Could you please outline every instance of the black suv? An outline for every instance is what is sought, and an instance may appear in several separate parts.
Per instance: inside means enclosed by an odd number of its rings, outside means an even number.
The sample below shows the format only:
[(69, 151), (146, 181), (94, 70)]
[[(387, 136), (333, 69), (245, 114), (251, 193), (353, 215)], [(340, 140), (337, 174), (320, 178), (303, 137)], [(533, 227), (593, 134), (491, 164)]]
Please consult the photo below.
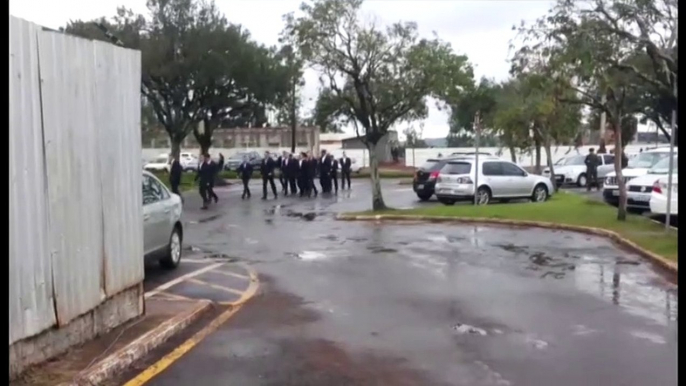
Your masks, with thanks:
[(443, 166), (450, 161), (461, 157), (449, 157), (445, 158), (433, 158), (426, 161), (416, 172), (413, 181), (413, 189), (421, 201), (427, 201), (435, 194), (435, 186), (438, 175)]

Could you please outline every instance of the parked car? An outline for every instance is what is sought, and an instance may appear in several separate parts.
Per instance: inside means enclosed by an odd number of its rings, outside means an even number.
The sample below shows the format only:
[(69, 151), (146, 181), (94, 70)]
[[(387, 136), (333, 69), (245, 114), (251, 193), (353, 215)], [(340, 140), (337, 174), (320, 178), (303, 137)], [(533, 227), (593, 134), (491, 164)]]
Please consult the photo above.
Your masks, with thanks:
[[(668, 176), (663, 176), (654, 183), (649, 203), (650, 211), (655, 215), (666, 215), (667, 209), (667, 200)], [(672, 177), (672, 187), (670, 211), (670, 215), (676, 218), (678, 215), (678, 174), (674, 173)]]
[[(516, 164), (493, 157), (479, 159), (478, 171), (479, 175), (476, 193), (478, 205), (486, 205), (493, 199), (504, 201), (521, 198), (529, 198), (535, 202), (544, 202), (554, 193), (554, 188), (550, 179), (542, 176), (530, 174)], [(451, 160), (445, 164), (439, 173), (435, 187), (436, 195), (439, 201), (447, 205), (452, 205), (457, 201), (474, 199), (475, 191), (475, 168), (476, 162), (475, 158), (462, 158)]]
[(182, 170), (188, 172), (196, 171), (198, 167), (199, 163), (198, 156), (192, 153), (182, 152), (184, 153), (180, 153), (179, 161), (182, 167)]
[[(579, 187), (585, 187), (587, 183), (586, 167), (585, 163), (586, 155), (574, 155), (559, 159), (554, 165), (555, 177), (556, 185), (561, 186), (568, 184), (573, 184)], [(598, 182), (601, 183), (607, 174), (614, 170), (614, 154), (598, 154), (601, 162), (597, 169), (598, 177)], [(543, 176), (550, 178), (550, 168), (546, 166), (543, 170)]]
[(153, 161), (149, 162), (144, 165), (144, 170), (152, 172), (169, 172), (170, 168), (170, 158), (168, 154), (159, 154)]
[(445, 158), (433, 158), (429, 159), (416, 170), (413, 180), (413, 189), (417, 196), (422, 201), (427, 201), (435, 194), (435, 184), (439, 174), (439, 171), (450, 161), (457, 158), (453, 157), (449, 157)]
[(174, 269), (179, 265), (182, 252), (183, 228), (181, 220), (182, 210), (182, 202), (179, 196), (170, 192), (162, 182), (150, 172), (143, 171), (142, 180), (142, 186), (144, 233), (144, 252), (146, 261), (158, 261), (163, 268)]
[[(669, 157), (669, 147), (663, 147), (646, 150), (632, 158), (628, 159), (628, 166), (621, 171), (624, 178), (623, 183), (627, 183), (634, 178), (646, 175), (651, 168), (664, 159)], [(615, 172), (614, 171), (607, 174), (603, 186), (603, 198), (605, 202), (616, 207), (619, 201), (619, 187)], [(675, 154), (678, 154), (678, 148), (674, 147)]]
[[(645, 211), (650, 210), (651, 193), (658, 180), (669, 173), (669, 164), (670, 158), (666, 157), (649, 169), (647, 174), (642, 176), (636, 177), (627, 182), (627, 207), (634, 210), (641, 211)], [(673, 156), (674, 173), (677, 173), (678, 156)]]
[(250, 163), (255, 167), (260, 165), (263, 157), (259, 153), (255, 151), (249, 151), (247, 152), (239, 152), (232, 155), (225, 160), (224, 169), (228, 171), (231, 170), (236, 170), (240, 165), (245, 157), (247, 157)]

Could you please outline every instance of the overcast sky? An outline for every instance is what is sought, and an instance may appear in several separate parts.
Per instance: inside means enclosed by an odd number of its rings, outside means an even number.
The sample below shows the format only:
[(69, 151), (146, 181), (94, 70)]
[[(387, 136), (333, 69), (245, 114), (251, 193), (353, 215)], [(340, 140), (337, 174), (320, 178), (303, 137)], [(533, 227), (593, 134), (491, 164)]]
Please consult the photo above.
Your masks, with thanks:
[[(476, 78), (484, 76), (501, 80), (508, 78), (509, 44), (515, 33), (511, 28), (522, 20), (531, 21), (545, 14), (551, 4), (551, 0), (367, 0), (364, 6), (364, 12), (374, 15), (382, 23), (391, 23), (399, 21), (417, 21), (421, 35), (430, 37), (434, 30), (442, 39), (451, 43), (456, 52), (466, 54), (475, 68)], [(113, 15), (117, 6), (122, 5), (141, 13), (145, 12), (145, 0), (10, 0), (10, 14), (50, 28), (57, 28), (64, 25), (70, 20), (84, 20)], [(275, 45), (283, 25), (281, 15), (297, 10), (300, 0), (215, 0), (218, 6), (231, 22), (241, 24), (249, 29), (255, 40), (268, 45)], [(448, 134), (447, 115), (431, 106), (430, 117), (424, 123), (424, 138), (444, 137)], [(317, 95), (319, 86), (317, 74), (310, 70), (306, 74), (306, 86), (304, 92), (307, 107), (311, 107)], [(400, 134), (406, 126), (396, 128)]]

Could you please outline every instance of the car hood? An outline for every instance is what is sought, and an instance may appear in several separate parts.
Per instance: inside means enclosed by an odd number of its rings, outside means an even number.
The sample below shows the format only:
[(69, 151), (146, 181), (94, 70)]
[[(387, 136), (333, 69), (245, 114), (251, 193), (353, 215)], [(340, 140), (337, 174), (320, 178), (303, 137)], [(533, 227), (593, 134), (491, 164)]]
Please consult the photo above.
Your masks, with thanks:
[[(645, 168), (626, 168), (622, 170), (622, 173), (624, 177), (635, 177), (642, 176), (648, 174), (649, 169)], [(607, 174), (606, 177), (614, 177), (616, 176), (616, 172), (612, 171)]]
[(165, 163), (161, 163), (149, 162), (151, 163), (147, 163), (143, 166), (148, 167), (164, 167), (168, 165)]

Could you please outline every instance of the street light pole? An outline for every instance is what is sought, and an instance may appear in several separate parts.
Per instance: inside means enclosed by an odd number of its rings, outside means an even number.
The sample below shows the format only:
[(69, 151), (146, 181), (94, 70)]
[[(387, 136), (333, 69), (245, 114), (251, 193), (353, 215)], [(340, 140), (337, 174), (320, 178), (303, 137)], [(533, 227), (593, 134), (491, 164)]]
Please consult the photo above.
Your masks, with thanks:
[(296, 143), (297, 117), (297, 100), (296, 102), (297, 83), (296, 74), (294, 70), (294, 55), (292, 50), (289, 55), (289, 59), (291, 67), (292, 74), (291, 85), (291, 104), (290, 108), (291, 112), (291, 153), (295, 155)]
[[(676, 122), (676, 116), (677, 112), (675, 107), (672, 111), (671, 122), (670, 149), (669, 154), (668, 180), (667, 187), (667, 201), (666, 205), (665, 228), (667, 231), (670, 229), (671, 213), (672, 185), (674, 155), (674, 147), (675, 135), (677, 131)], [(676, 79), (673, 79), (673, 94), (676, 101), (677, 93), (677, 86)]]

